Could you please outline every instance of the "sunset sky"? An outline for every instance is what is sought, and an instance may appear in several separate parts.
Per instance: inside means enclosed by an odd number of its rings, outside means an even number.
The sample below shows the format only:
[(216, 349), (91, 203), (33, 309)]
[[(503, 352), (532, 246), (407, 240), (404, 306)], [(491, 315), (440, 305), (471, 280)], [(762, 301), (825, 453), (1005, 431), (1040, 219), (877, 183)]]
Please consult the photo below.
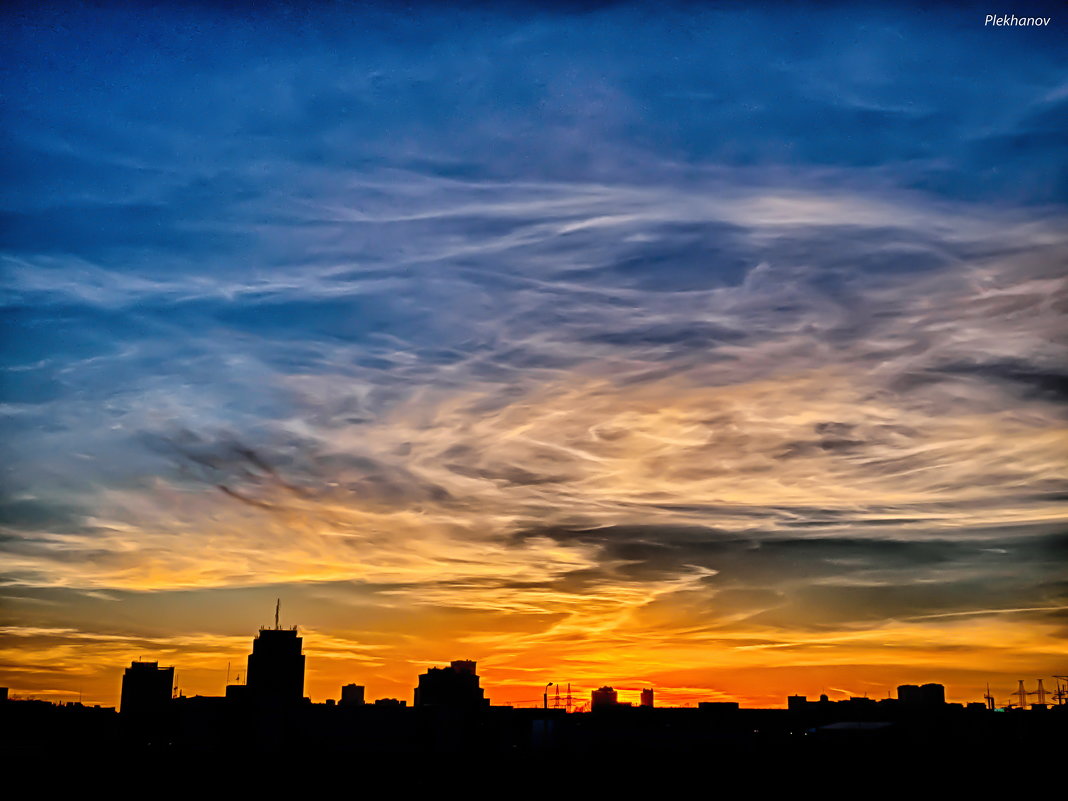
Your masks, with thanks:
[(546, 682), (571, 683), (576, 696), (609, 683), (628, 701), (650, 685), (663, 705), (725, 699), (781, 707), (787, 694), (884, 697), (900, 683), (944, 682), (950, 701), (980, 700), (988, 682), (1002, 703), (1020, 680), (1068, 673), (1068, 325), (1068, 15), (1054, 3), (1050, 28), (984, 28), (983, 15), (1041, 9), (907, 5), (587, 4), (273, 4), (256, 5), (8, 3), (3, 22), (0, 214), (0, 683), (17, 695), (115, 705), (123, 667), (138, 657), (175, 665), (183, 693), (221, 695), (281, 597), (283, 624), (300, 626), (307, 656), (306, 693), (315, 701), (338, 697), (341, 683), (366, 684), (369, 697), (410, 697), (418, 673), (454, 659), (475, 659), (493, 703), (537, 703)]

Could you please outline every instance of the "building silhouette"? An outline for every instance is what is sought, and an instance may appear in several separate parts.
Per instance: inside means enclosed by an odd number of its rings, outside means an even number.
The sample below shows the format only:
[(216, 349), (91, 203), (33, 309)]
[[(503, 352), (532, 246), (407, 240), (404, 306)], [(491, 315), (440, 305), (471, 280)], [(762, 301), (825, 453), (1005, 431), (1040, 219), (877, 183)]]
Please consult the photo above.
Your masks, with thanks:
[(946, 702), (944, 685), (933, 683), (922, 685), (920, 689), (924, 699), (924, 703), (929, 706), (938, 706), (945, 705)]
[(908, 705), (920, 703), (920, 687), (917, 685), (901, 685), (897, 687), (897, 698), (903, 704)]
[(945, 688), (942, 684), (929, 683), (921, 686), (911, 685), (900, 685), (897, 689), (898, 700), (903, 706), (921, 708), (931, 708), (945, 705)]
[(605, 686), (593, 691), (591, 695), (591, 709), (601, 709), (618, 706), (618, 701), (617, 692), (610, 686)]
[(302, 652), (302, 638), (298, 636), (297, 627), (285, 629), (279, 627), (274, 628), (261, 628), (253, 643), (253, 649), (248, 658), (247, 669), (247, 694), (254, 702), (274, 704), (299, 702), (303, 699), (305, 658)]
[(788, 696), (785, 709), (747, 709), (735, 701), (704, 701), (693, 707), (655, 707), (652, 687), (641, 690), (642, 709), (631, 710), (609, 685), (593, 691), (589, 713), (561, 709), (539, 709), (489, 705), (474, 661), (460, 660), (420, 675), (413, 708), (399, 699), (380, 699), (367, 704), (363, 685), (343, 685), (340, 702), (313, 703), (302, 698), (304, 662), (298, 630), (276, 627), (260, 629), (249, 658), (248, 684), (227, 685), (224, 697), (173, 695), (175, 668), (144, 661), (133, 661), (123, 674), (120, 711), (76, 702), (59, 703), (19, 698), (0, 700), (0, 753), (77, 753), (95, 749), (98, 755), (154, 753), (182, 758), (213, 753), (276, 757), (280, 754), (396, 755), (461, 754), (474, 766), (481, 757), (525, 754), (578, 756), (582, 764), (625, 755), (680, 754), (701, 761), (710, 754), (792, 756), (816, 759), (847, 756), (898, 759), (920, 752), (971, 758), (980, 748), (1037, 747), (1063, 741), (1068, 729), (1068, 694), (1057, 693), (1054, 704), (999, 710), (982, 703), (946, 703), (943, 684), (899, 685), (897, 698), (854, 697), (832, 702), (824, 693), (814, 702), (801, 695)]
[(346, 706), (359, 706), (365, 704), (365, 690), (364, 686), (353, 684), (342, 685), (340, 704)]
[(121, 720), (124, 738), (131, 743), (145, 745), (165, 741), (172, 721), (175, 667), (161, 667), (157, 662), (133, 661), (124, 672), (121, 686), (119, 716)]
[(462, 709), (477, 709), (488, 705), (476, 671), (476, 662), (467, 660), (458, 660), (450, 663), (450, 666), (442, 668), (430, 668), (426, 673), (419, 676), (418, 685), (414, 692), (414, 705), (418, 707), (444, 707)]
[(122, 681), (119, 712), (126, 718), (146, 720), (160, 717), (166, 709), (172, 697), (175, 667), (160, 667), (158, 662), (134, 661), (125, 669)]

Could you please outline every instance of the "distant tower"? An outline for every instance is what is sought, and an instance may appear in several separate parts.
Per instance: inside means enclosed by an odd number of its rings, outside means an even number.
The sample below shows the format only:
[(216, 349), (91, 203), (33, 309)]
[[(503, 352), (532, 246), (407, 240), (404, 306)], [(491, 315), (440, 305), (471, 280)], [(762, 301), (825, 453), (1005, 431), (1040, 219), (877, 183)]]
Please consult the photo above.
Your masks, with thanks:
[(652, 708), (654, 707), (654, 692), (653, 688), (646, 688), (641, 690), (640, 701), (640, 706)]
[(246, 677), (249, 695), (259, 703), (287, 703), (298, 702), (303, 699), (305, 658), (302, 652), (302, 638), (298, 636), (297, 628), (282, 629), (279, 624), (279, 605), (275, 607), (275, 628), (261, 628), (253, 643), (253, 652), (249, 655)]
[(592, 692), (591, 699), (591, 710), (613, 707), (618, 705), (618, 701), (617, 692), (610, 686), (604, 686)]
[(1019, 709), (1025, 709), (1027, 705), (1027, 692), (1024, 685), (1024, 680), (1019, 680), (1017, 693), (1019, 701)]
[(365, 687), (354, 684), (342, 685), (341, 700), (341, 706), (360, 706), (365, 704)]
[(171, 699), (174, 683), (174, 667), (160, 667), (157, 662), (133, 661), (129, 667), (125, 669), (122, 681), (120, 704), (120, 714), (126, 718), (146, 721), (159, 718), (164, 714)]
[(483, 708), (489, 704), (480, 685), (476, 662), (468, 660), (457, 660), (450, 663), (450, 667), (440, 668), (430, 668), (426, 673), (419, 676), (418, 685), (414, 692), (414, 705), (422, 707), (427, 706), (474, 709)]

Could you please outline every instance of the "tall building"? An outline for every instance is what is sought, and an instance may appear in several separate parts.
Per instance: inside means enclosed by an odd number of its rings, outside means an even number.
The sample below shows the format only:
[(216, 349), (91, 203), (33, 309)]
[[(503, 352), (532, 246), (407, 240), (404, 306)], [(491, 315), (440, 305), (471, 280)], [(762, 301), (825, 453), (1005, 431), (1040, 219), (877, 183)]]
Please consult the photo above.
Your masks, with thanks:
[(298, 636), (297, 627), (281, 629), (278, 622), (278, 611), (276, 607), (275, 628), (262, 627), (253, 643), (253, 650), (248, 659), (246, 678), (248, 696), (260, 703), (293, 703), (303, 700), (305, 660), (302, 650), (302, 638)]
[(359, 706), (365, 704), (365, 690), (364, 686), (353, 684), (342, 685), (340, 704), (344, 706)]
[(651, 688), (646, 688), (641, 690), (640, 701), (640, 707), (654, 707), (654, 690)]
[(591, 699), (591, 709), (595, 710), (598, 709), (617, 706), (618, 702), (617, 692), (611, 686), (604, 686), (592, 692)]
[(489, 702), (485, 697), (476, 672), (476, 662), (467, 660), (452, 661), (449, 667), (439, 668), (430, 668), (426, 673), (419, 676), (418, 685), (414, 693), (414, 706), (431, 706), (474, 709), (488, 706)]
[(159, 667), (158, 662), (134, 661), (125, 669), (122, 681), (120, 701), (120, 714), (128, 718), (150, 719), (161, 716), (165, 711), (172, 697), (174, 682), (174, 667)]

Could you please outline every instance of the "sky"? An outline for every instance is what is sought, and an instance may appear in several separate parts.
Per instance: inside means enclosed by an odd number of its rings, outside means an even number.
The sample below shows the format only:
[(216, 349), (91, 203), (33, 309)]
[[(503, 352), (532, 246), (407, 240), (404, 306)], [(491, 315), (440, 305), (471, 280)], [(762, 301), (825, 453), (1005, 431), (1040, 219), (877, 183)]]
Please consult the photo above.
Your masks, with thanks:
[(781, 707), (787, 694), (884, 697), (900, 683), (943, 682), (951, 701), (979, 701), (988, 683), (1002, 704), (1019, 681), (1068, 673), (1067, 466), (1068, 63), (1063, 6), (1016, 5), (999, 12), (1052, 16), (1048, 28), (984, 27), (985, 7), (851, 4), (334, 4), (7, 4), (2, 12), (0, 166), (0, 682), (17, 695), (115, 705), (123, 667), (139, 657), (174, 665), (184, 694), (221, 695), (280, 598), (282, 623), (301, 627), (311, 699), (338, 698), (341, 683), (366, 684), (369, 697), (409, 698), (418, 673), (454, 659), (475, 659), (493, 703), (537, 704), (546, 682), (570, 683), (577, 697), (608, 683), (627, 701), (650, 686), (664, 705), (723, 699)]

